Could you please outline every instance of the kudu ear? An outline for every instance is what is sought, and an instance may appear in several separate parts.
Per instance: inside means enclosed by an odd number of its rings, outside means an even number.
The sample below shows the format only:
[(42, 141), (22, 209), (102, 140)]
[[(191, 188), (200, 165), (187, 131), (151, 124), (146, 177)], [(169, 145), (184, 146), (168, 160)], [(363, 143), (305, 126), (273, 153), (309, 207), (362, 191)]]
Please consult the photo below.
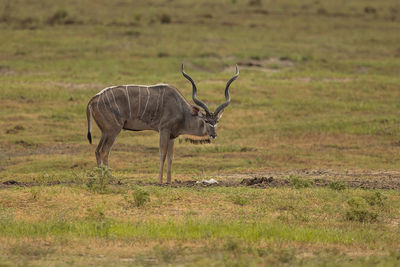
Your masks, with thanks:
[(200, 113), (201, 115), (201, 113), (198, 107), (194, 106), (192, 106), (192, 115), (194, 116), (198, 116)]

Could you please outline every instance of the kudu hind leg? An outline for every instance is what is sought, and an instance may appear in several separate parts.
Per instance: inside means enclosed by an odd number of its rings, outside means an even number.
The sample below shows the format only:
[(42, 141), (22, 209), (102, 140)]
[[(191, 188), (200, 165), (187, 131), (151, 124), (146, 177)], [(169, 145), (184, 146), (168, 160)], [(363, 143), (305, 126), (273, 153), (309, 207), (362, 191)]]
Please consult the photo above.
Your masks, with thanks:
[(105, 135), (106, 134), (102, 133), (101, 138), (95, 152), (97, 164), (98, 167), (100, 167), (102, 163), (101, 158), (100, 152), (104, 143), (105, 139)]
[(100, 155), (102, 163), (106, 166), (108, 166), (108, 158), (112, 147), (115, 141), (118, 134), (119, 134), (119, 130), (118, 132), (108, 133), (103, 143), (102, 147), (100, 151)]

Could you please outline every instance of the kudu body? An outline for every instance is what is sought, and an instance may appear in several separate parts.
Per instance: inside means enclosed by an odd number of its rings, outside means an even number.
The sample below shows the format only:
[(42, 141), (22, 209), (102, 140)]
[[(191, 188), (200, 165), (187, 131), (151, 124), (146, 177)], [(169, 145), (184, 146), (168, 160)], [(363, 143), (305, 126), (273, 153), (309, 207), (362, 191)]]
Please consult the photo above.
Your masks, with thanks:
[(151, 86), (133, 85), (113, 86), (104, 89), (93, 97), (89, 102), (86, 109), (88, 124), (88, 132), (87, 137), (92, 144), (91, 132), (92, 126), (91, 119), (92, 115), (101, 132), (101, 138), (95, 152), (98, 167), (102, 164), (108, 166), (108, 159), (109, 153), (116, 138), (122, 129), (134, 131), (153, 130), (160, 133), (160, 159), (159, 182), (162, 183), (165, 158), (167, 158), (167, 183), (171, 182), (171, 168), (173, 156), (174, 139), (180, 135), (184, 134), (199, 137), (208, 140), (216, 137), (216, 126), (224, 108), (230, 104), (229, 86), (240, 74), (236, 65), (236, 74), (228, 82), (225, 89), (226, 102), (219, 106), (214, 113), (210, 112), (207, 106), (201, 101), (196, 98), (197, 89), (193, 80), (185, 73), (182, 64), (182, 73), (192, 84), (193, 89), (192, 94), (193, 101), (204, 110), (204, 113), (197, 107), (190, 104), (177, 89), (165, 84), (159, 84)]

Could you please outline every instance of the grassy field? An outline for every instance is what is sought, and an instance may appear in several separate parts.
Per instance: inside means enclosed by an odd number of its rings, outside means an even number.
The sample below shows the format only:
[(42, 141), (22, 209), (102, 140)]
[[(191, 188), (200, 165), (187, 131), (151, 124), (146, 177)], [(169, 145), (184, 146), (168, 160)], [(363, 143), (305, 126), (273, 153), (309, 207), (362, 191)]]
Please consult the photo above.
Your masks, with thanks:
[[(0, 8), (0, 266), (27, 265), (143, 265), (246, 266), (252, 265), (361, 266), (369, 265), (394, 266), (400, 264), (400, 40), (400, 3), (396, 1), (331, 1), (205, 0), (99, 1), (1, 0)], [(199, 146), (183, 142), (176, 144), (172, 178), (179, 180), (171, 186), (156, 186), (159, 161), (157, 132), (121, 132), (110, 156), (111, 177), (104, 169), (95, 169), (94, 145), (89, 145), (86, 136), (87, 126), (85, 110), (90, 98), (105, 87), (113, 85), (167, 83), (180, 89), (187, 99), (191, 99), (191, 85), (180, 73), (181, 62), (198, 86), (198, 96), (213, 109), (224, 101), (225, 82), (234, 74), (234, 64), (239, 64), (240, 76), (231, 86), (232, 102), (218, 125), (218, 137), (212, 144)], [(255, 176), (271, 177), (289, 182), (277, 187), (237, 186), (242, 179)], [(226, 186), (202, 187), (184, 182), (214, 178)], [(371, 185), (368, 190), (349, 185), (354, 179)], [(321, 176), (330, 186), (315, 186)], [(94, 144), (99, 141), (99, 130), (94, 126)], [(373, 186), (384, 181), (386, 186)]]

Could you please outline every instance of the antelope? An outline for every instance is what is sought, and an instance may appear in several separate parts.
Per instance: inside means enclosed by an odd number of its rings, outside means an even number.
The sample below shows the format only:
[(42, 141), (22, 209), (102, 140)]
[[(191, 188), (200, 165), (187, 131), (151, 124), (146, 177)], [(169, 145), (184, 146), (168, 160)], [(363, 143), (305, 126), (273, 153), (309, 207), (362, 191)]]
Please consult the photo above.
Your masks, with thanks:
[(159, 84), (150, 86), (138, 85), (127, 85), (107, 87), (98, 93), (89, 101), (86, 111), (88, 126), (87, 139), (92, 143), (91, 131), (92, 127), (91, 116), (101, 131), (101, 137), (95, 152), (98, 167), (102, 165), (108, 166), (108, 157), (115, 140), (122, 129), (132, 131), (153, 130), (159, 132), (160, 136), (159, 143), (160, 155), (159, 183), (163, 182), (164, 161), (167, 157), (167, 183), (171, 183), (171, 170), (173, 157), (174, 139), (181, 135), (187, 135), (190, 139), (195, 141), (210, 142), (210, 138), (215, 139), (217, 135), (216, 131), (218, 122), (224, 110), (230, 103), (229, 85), (237, 78), (240, 72), (236, 64), (236, 74), (226, 83), (225, 94), (226, 101), (217, 107), (215, 111), (211, 112), (205, 103), (196, 97), (197, 91), (196, 85), (192, 78), (184, 72), (184, 66), (182, 63), (181, 70), (184, 77), (189, 80), (192, 85), (192, 99), (197, 106), (190, 104), (184, 97), (177, 88), (164, 84)]

